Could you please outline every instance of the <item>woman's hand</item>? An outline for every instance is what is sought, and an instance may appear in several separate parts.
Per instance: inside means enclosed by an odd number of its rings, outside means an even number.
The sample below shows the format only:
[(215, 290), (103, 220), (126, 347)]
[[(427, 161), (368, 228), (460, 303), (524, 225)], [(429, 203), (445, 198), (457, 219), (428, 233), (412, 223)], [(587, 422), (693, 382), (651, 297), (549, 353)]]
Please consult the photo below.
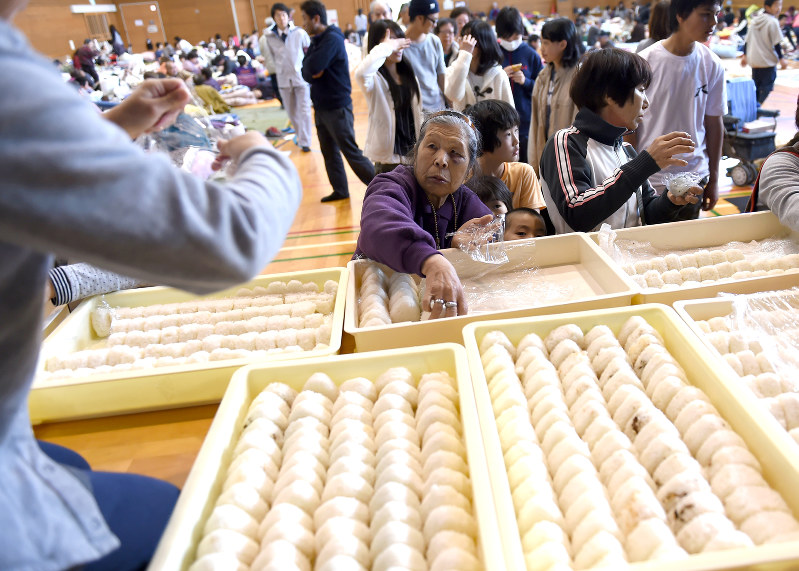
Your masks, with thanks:
[[(480, 218), (475, 218), (468, 221), (459, 227), (452, 239), (451, 247), (456, 248), (463, 249), (473, 242), (478, 229), (478, 227), (485, 226), (492, 222), (494, 217), (491, 213)], [(492, 240), (488, 240), (481, 243), (487, 243)]]
[(396, 52), (402, 50), (406, 48), (411, 44), (411, 40), (407, 38), (391, 38), (391, 30), (387, 29), (385, 36), (381, 43), (384, 45), (388, 45), (391, 48), (392, 52)]
[(435, 254), (424, 260), (421, 269), (426, 278), (426, 288), (425, 295), (422, 301), (422, 309), (431, 313), (431, 319), (435, 319), (467, 314), (468, 308), (460, 281), (453, 266), (443, 255)]
[(460, 39), (459, 46), (460, 50), (465, 51), (469, 53), (473, 53), (475, 47), (477, 42), (475, 38), (470, 35), (465, 35)]
[(105, 112), (103, 116), (125, 130), (133, 140), (142, 134), (161, 130), (172, 124), (189, 101), (191, 97), (186, 85), (180, 79), (169, 78), (146, 80), (119, 105)]
[(245, 134), (229, 140), (217, 140), (217, 147), (219, 152), (212, 165), (212, 170), (220, 170), (228, 160), (232, 160), (235, 164), (243, 153), (251, 148), (261, 146), (265, 146), (270, 144), (266, 138), (257, 131), (250, 131)]
[(655, 139), (646, 151), (655, 161), (661, 169), (671, 166), (685, 166), (688, 164), (685, 160), (674, 158), (675, 155), (693, 152), (695, 147), (694, 142), (690, 138), (689, 134), (684, 132), (672, 132)]

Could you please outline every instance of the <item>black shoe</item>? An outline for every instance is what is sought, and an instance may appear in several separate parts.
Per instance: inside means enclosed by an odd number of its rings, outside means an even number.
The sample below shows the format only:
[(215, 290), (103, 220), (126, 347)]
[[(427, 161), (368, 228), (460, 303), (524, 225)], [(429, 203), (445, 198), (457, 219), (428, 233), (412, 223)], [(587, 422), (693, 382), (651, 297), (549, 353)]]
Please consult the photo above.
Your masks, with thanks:
[(310, 147), (305, 146), (301, 148), (302, 152), (306, 153), (311, 152), (311, 151)]
[(324, 202), (329, 202), (346, 199), (349, 199), (349, 195), (342, 195), (335, 192), (334, 192), (329, 195), (322, 198), (320, 202), (326, 203)]

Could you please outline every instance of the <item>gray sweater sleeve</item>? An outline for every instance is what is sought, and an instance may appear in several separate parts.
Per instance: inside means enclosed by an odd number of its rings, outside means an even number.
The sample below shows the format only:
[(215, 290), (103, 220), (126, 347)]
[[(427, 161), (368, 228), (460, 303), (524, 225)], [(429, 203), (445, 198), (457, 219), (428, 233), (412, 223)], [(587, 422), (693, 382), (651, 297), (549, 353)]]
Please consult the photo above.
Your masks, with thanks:
[(760, 202), (766, 205), (779, 218), (780, 222), (794, 230), (799, 232), (799, 157), (789, 152), (778, 152), (769, 157), (763, 165), (760, 176), (759, 198)]
[(55, 305), (61, 305), (86, 298), (91, 296), (144, 286), (146, 284), (140, 280), (131, 278), (84, 263), (77, 263), (56, 267), (50, 270), (49, 277), (53, 285), (55, 296), (52, 300)]
[(0, 194), (0, 235), (5, 242), (67, 258), (77, 258), (97, 266), (144, 281), (163, 284), (203, 293), (231, 286), (257, 275), (279, 250), (301, 201), (301, 183), (291, 162), (269, 145), (252, 149), (242, 156), (237, 172), (225, 183), (205, 182), (173, 166), (166, 155), (147, 154), (133, 144), (122, 130), (102, 118), (91, 104), (64, 84), (49, 62), (25, 51), (25, 42), (18, 50), (0, 41), (0, 93), (5, 93), (3, 119), (0, 123), (0, 174), (4, 189)]

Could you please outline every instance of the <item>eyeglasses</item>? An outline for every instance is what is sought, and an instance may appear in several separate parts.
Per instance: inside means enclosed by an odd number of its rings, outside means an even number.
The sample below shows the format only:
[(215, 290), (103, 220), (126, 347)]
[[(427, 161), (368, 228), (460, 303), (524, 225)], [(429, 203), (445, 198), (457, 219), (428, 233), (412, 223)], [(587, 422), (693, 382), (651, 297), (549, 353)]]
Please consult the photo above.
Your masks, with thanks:
[(435, 27), (436, 23), (437, 25), (438, 19), (435, 19), (429, 16), (426, 16), (426, 19), (431, 22)]

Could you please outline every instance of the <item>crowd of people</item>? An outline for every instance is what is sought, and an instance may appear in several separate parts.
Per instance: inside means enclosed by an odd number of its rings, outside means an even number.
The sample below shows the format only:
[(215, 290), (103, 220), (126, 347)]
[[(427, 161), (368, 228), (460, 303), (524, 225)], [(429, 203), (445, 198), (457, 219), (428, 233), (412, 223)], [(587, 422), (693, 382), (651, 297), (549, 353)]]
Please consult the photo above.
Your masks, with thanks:
[[(332, 191), (323, 202), (350, 197), (342, 155), (366, 187), (357, 254), (427, 278), (423, 305), (434, 319), (465, 314), (469, 309), (456, 271), (439, 250), (464, 245), (464, 238), (504, 216), (504, 240), (597, 229), (602, 223), (617, 228), (695, 218), (716, 203), (727, 92), (720, 58), (706, 45), (721, 22), (734, 27), (717, 0), (661, 0), (651, 5), (608, 7), (604, 12), (530, 21), (515, 8), (495, 6), (485, 19), (459, 7), (442, 19), (437, 0), (410, 0), (395, 20), (387, 4), (374, 0), (367, 15), (359, 11), (354, 30), (364, 54), (353, 75), (368, 104), (369, 136), (362, 152), (355, 139), (349, 59), (343, 30), (327, 21), (327, 8), (317, 0), (303, 1), (297, 14), (283, 3), (273, 4), (265, 31), (223, 41), (220, 34), (195, 46), (179, 37), (171, 44), (148, 45), (142, 84), (118, 105), (101, 115), (60, 81), (46, 61), (36, 56), (12, 21), (25, 1), (0, 0), (0, 55), (6, 92), (15, 94), (0, 129), (0, 173), (5, 185), (0, 197), (1, 265), (0, 308), (9, 327), (0, 337), (0, 408), (0, 522), (5, 522), (0, 567), (48, 569), (131, 569), (146, 566), (177, 497), (176, 488), (150, 479), (93, 472), (77, 454), (34, 440), (26, 405), (40, 344), (41, 298), (50, 271), (50, 293), (58, 299), (87, 293), (77, 282), (91, 280), (115, 288), (155, 282), (202, 293), (225, 288), (257, 274), (277, 251), (299, 207), (302, 186), (294, 165), (256, 131), (219, 143), (214, 169), (231, 160), (238, 168), (225, 182), (207, 182), (173, 166), (167, 157), (144, 153), (131, 139), (170, 126), (191, 97), (186, 83), (207, 94), (240, 89), (244, 101), (275, 94), (284, 104), (303, 152), (311, 149), (311, 111)], [(772, 88), (777, 67), (783, 64), (782, 35), (796, 23), (790, 8), (781, 22), (781, 0), (766, 0), (766, 6), (738, 23), (761, 104)], [(795, 141), (766, 161), (752, 204), (769, 207), (797, 230), (799, 145)], [(131, 60), (120, 34), (113, 29), (107, 47), (88, 41), (76, 51), (72, 79), (82, 87), (100, 82), (96, 59)], [(684, 194), (671, 191), (668, 175), (684, 171), (700, 174), (703, 180)], [(86, 260), (79, 268), (51, 271), (54, 255)], [(639, 51), (613, 47), (640, 39)], [(98, 268), (114, 273), (98, 279)]]

